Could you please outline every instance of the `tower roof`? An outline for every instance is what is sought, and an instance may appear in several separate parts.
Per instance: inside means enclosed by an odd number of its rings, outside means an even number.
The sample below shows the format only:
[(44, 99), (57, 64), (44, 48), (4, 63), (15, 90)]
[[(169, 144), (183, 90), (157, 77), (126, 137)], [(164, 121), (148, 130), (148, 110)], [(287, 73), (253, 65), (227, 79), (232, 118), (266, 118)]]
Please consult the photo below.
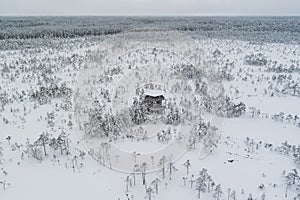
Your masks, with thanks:
[(165, 94), (164, 91), (160, 90), (146, 90), (145, 93), (146, 97), (147, 96), (155, 97), (162, 96)]

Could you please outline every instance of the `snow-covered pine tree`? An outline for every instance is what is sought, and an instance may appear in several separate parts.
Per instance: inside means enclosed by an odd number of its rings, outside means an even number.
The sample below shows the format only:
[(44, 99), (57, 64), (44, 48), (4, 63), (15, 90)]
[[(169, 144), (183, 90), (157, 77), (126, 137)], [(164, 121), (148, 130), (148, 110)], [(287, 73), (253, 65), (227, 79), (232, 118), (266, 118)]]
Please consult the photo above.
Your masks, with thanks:
[(206, 186), (207, 188), (206, 182), (204, 178), (205, 177), (199, 176), (196, 180), (196, 189), (198, 192), (198, 199), (202, 198), (201, 197), (201, 192), (205, 192), (206, 190)]
[(203, 141), (204, 147), (207, 152), (209, 152), (213, 151), (213, 149), (217, 148), (217, 145), (221, 137), (221, 135), (217, 133), (217, 128), (215, 127), (210, 127), (206, 136)]
[(222, 195), (223, 194), (221, 185), (219, 184), (218, 184), (215, 189), (213, 196), (215, 199), (216, 200), (220, 200)]
[(185, 160), (187, 161), (183, 164), (186, 168), (187, 175), (188, 175), (190, 170), (191, 164), (189, 160)]
[(44, 155), (47, 156), (47, 153), (46, 148), (50, 141), (49, 134), (50, 133), (45, 132), (47, 133), (43, 132), (39, 137), (36, 142), (43, 147)]

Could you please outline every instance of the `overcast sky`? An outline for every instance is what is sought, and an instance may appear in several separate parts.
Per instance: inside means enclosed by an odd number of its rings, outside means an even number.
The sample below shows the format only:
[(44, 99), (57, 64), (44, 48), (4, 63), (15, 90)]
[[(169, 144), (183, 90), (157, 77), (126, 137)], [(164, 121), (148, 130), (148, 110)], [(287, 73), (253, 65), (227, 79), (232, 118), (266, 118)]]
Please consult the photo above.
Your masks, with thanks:
[(0, 0), (0, 15), (300, 15), (300, 0)]

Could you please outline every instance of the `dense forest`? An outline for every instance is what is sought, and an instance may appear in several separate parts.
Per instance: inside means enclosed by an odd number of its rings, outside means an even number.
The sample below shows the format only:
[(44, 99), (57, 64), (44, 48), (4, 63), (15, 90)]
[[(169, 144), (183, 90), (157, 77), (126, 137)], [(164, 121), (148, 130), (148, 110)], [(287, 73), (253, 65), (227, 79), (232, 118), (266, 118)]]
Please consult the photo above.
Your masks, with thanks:
[(199, 37), (211, 38), (234, 39), (249, 40), (255, 42), (271, 42), (294, 43), (299, 43), (300, 33), (300, 17), (97, 17), (87, 16), (85, 17), (0, 17), (0, 40), (15, 39), (57, 38), (73, 38), (85, 36), (96, 36), (112, 34), (116, 34), (124, 31), (138, 28), (153, 27), (158, 27), (187, 32), (192, 33)]

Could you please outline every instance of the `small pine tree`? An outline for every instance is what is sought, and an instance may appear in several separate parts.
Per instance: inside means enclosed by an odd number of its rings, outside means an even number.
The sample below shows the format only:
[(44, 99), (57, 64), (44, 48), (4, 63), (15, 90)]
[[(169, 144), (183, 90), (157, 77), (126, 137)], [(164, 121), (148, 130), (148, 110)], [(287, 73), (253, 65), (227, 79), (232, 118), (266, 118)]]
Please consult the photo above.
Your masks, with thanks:
[(220, 199), (222, 195), (223, 194), (222, 189), (220, 184), (218, 184), (215, 189), (215, 191), (213, 195), (215, 199), (216, 200), (220, 200)]

